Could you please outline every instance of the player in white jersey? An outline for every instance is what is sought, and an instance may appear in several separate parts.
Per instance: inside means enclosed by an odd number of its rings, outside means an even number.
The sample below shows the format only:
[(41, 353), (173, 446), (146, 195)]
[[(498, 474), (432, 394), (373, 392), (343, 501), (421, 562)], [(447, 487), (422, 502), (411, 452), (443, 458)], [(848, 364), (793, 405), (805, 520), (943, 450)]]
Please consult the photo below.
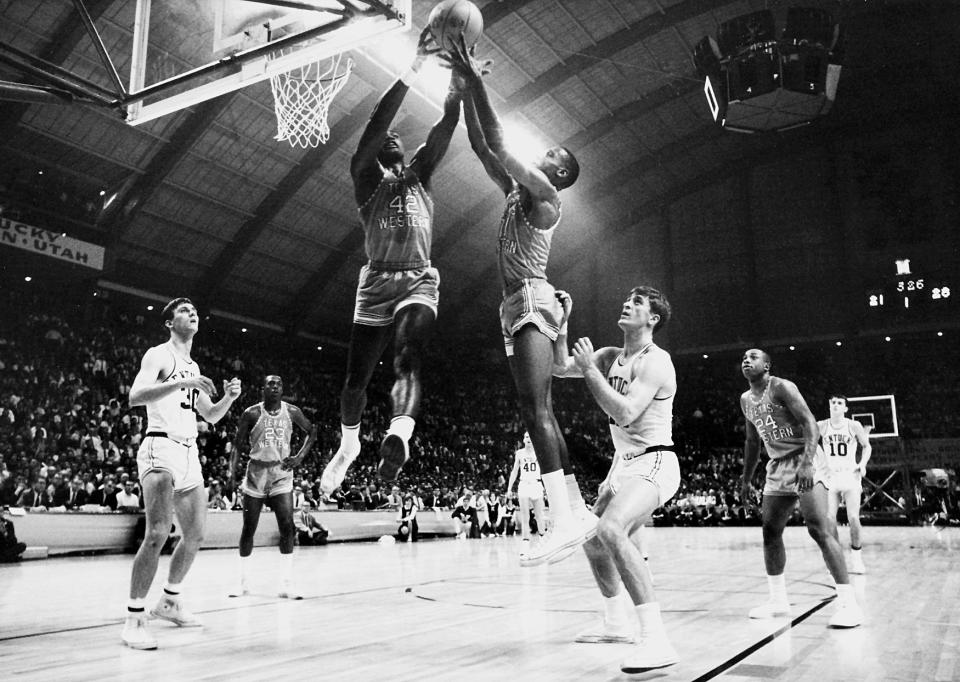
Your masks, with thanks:
[[(672, 408), (677, 386), (675, 369), (670, 354), (655, 344), (652, 336), (670, 320), (671, 306), (662, 293), (650, 286), (634, 287), (622, 305), (618, 325), (623, 333), (623, 347), (606, 347), (595, 351), (589, 338), (581, 338), (573, 345), (573, 357), (569, 358), (565, 332), (555, 344), (554, 375), (560, 377), (582, 377), (601, 409), (608, 415), (615, 452), (610, 471), (601, 485), (593, 512), (599, 516), (595, 537), (583, 545), (604, 601), (604, 617), (602, 623), (579, 634), (577, 642), (637, 642), (631, 655), (620, 664), (622, 672), (633, 673), (671, 665), (680, 660), (666, 634), (654, 588), (635, 534), (655, 510), (674, 496), (680, 484), (680, 471), (672, 440)], [(625, 587), (640, 624), (635, 638), (631, 615), (625, 607), (621, 586)], [(566, 292), (557, 292), (567, 321), (573, 302)]]
[[(281, 376), (266, 375), (262, 388), (262, 402), (246, 408), (240, 419), (229, 466), (228, 485), (233, 488), (237, 463), (241, 454), (250, 454), (241, 490), (244, 496), (243, 526), (239, 543), (239, 579), (229, 592), (229, 596), (238, 597), (247, 593), (247, 581), (254, 538), (264, 501), (269, 499), (269, 506), (273, 509), (280, 534), (280, 552), (282, 557), (279, 596), (294, 599), (303, 598), (293, 584), (293, 555), (296, 533), (294, 522), (293, 485), (293, 469), (300, 465), (316, 440), (316, 429), (297, 406), (282, 401), (283, 383)], [(307, 434), (296, 456), (291, 454), (291, 442), (294, 424)]]
[(241, 393), (241, 381), (236, 378), (223, 382), (223, 397), (215, 403), (211, 399), (217, 393), (213, 382), (202, 374), (191, 356), (193, 340), (199, 326), (198, 312), (188, 298), (176, 298), (163, 308), (163, 320), (171, 338), (165, 343), (151, 348), (144, 354), (139, 371), (128, 394), (131, 407), (146, 405), (148, 419), (147, 432), (140, 445), (137, 462), (146, 515), (145, 535), (133, 564), (127, 616), (122, 634), (123, 641), (133, 649), (156, 649), (157, 642), (146, 626), (144, 602), (155, 575), (161, 550), (168, 537), (175, 510), (182, 537), (171, 558), (168, 577), (163, 596), (151, 612), (152, 616), (168, 620), (182, 627), (201, 626), (200, 621), (180, 604), (180, 585), (198, 552), (203, 536), (207, 505), (196, 442), (198, 414), (210, 423), (217, 423)]
[[(829, 474), (828, 509), (829, 518), (835, 521), (841, 497), (845, 503), (850, 530), (851, 558), (848, 568), (849, 573), (861, 574), (866, 572), (861, 553), (861, 537), (860, 506), (862, 491), (862, 477), (866, 472), (867, 463), (871, 457), (872, 449), (868, 436), (862, 424), (845, 416), (848, 410), (847, 397), (834, 393), (828, 399), (830, 418), (818, 422), (822, 447), (825, 454)], [(856, 451), (859, 444), (861, 460), (857, 461)], [(839, 542), (839, 534), (834, 523), (835, 534)]]
[(521, 532), (521, 555), (528, 553), (530, 548), (531, 533), (530, 522), (530, 511), (533, 510), (536, 521), (538, 534), (542, 537), (545, 531), (544, 506), (544, 491), (541, 479), (539, 464), (528, 432), (524, 432), (523, 439), (523, 447), (515, 452), (514, 464), (508, 479), (507, 494), (511, 494), (515, 482), (519, 480), (517, 492)]

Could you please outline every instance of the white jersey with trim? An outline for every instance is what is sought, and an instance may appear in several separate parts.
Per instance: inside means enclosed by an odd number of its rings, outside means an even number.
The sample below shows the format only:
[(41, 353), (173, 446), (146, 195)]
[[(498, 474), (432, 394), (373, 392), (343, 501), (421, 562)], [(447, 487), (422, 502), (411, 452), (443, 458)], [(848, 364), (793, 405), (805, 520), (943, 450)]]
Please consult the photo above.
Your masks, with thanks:
[(515, 452), (515, 462), (518, 462), (519, 476), (520, 483), (537, 483), (541, 482), (541, 475), (538, 461), (535, 453), (532, 449), (528, 452), (527, 448), (523, 448)]
[[(155, 401), (146, 404), (148, 432), (161, 432), (174, 439), (191, 440), (196, 438), (198, 433), (197, 424), (196, 401), (199, 390), (195, 388), (181, 387), (179, 391), (174, 391)], [(201, 375), (199, 367), (192, 359), (184, 358), (177, 354), (168, 342), (155, 347), (169, 353), (174, 358), (174, 366), (172, 371), (161, 383), (173, 382), (183, 378), (199, 377)]]
[[(617, 424), (610, 418), (610, 432), (617, 453), (624, 453), (641, 451), (652, 445), (673, 445), (672, 434), (672, 411), (676, 389), (675, 379), (668, 395), (660, 395), (665, 389), (661, 388), (645, 410), (631, 423), (624, 425)], [(631, 358), (625, 358), (622, 351), (613, 362), (607, 373), (608, 384), (621, 395), (626, 395), (639, 372), (641, 364), (647, 362), (666, 362), (675, 377), (673, 365), (668, 353), (651, 342)]]
[(825, 454), (829, 470), (833, 473), (843, 473), (856, 471), (858, 465), (856, 455), (859, 443), (853, 429), (853, 420), (844, 417), (843, 424), (839, 427), (834, 427), (829, 419), (819, 422), (823, 450)]

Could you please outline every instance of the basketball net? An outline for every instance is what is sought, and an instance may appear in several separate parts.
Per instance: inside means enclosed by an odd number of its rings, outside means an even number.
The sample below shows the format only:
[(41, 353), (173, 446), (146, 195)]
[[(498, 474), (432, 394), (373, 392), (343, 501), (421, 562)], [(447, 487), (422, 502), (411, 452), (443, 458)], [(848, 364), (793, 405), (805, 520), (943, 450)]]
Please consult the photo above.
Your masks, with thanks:
[[(348, 81), (354, 64), (351, 58), (344, 60), (341, 52), (328, 58), (321, 58), (271, 77), (271, 86), (274, 98), (277, 127), (276, 140), (286, 140), (294, 147), (314, 147), (329, 140), (328, 113), (331, 102)], [(280, 51), (275, 57), (282, 56)]]

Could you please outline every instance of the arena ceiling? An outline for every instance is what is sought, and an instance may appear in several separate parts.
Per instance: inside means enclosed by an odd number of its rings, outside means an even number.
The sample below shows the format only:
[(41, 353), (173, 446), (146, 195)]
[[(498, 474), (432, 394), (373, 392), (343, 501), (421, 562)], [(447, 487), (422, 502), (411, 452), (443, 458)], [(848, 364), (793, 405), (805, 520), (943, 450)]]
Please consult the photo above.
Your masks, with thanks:
[[(348, 336), (358, 270), (364, 261), (347, 166), (373, 104), (412, 56), (399, 54), (393, 76), (358, 49), (354, 74), (330, 108), (331, 140), (309, 152), (277, 142), (271, 90), (265, 82), (134, 128), (123, 122), (114, 110), (85, 106), (59, 106), (0, 102), (0, 143), (8, 166), (46, 168), (68, 177), (81, 189), (117, 197), (97, 220), (72, 226), (77, 237), (105, 245), (108, 259), (99, 279), (166, 296), (189, 294), (209, 307), (341, 342)], [(487, 83), (500, 116), (574, 150), (584, 170), (578, 185), (564, 194), (568, 228), (556, 240), (550, 274), (563, 287), (566, 271), (588, 279), (591, 271), (576, 267), (593, 245), (691, 192), (730, 174), (843, 137), (855, 126), (869, 132), (889, 116), (923, 118), (924, 112), (895, 96), (878, 96), (891, 82), (915, 77), (890, 57), (887, 37), (898, 31), (898, 18), (930, 12), (929, 2), (823, 2), (803, 0), (791, 4), (827, 7), (844, 26), (848, 43), (837, 105), (824, 122), (787, 133), (746, 136), (721, 130), (713, 123), (691, 60), (693, 45), (728, 19), (766, 7), (782, 12), (788, 4), (758, 0), (479, 0), (486, 27), (477, 52), (497, 61)], [(433, 258), (443, 277), (441, 318), (461, 331), (493, 329), (499, 295), (495, 262), (495, 230), (503, 201), (473, 155), (460, 128), (433, 184), (437, 208)], [(72, 3), (62, 0), (0, 0), (0, 40), (108, 86), (110, 81)], [(153, 0), (166, 11), (161, 46), (177, 61), (196, 66), (210, 38), (191, 27), (191, 18), (205, 0)], [(127, 0), (86, 0), (86, 5), (121, 75), (128, 74), (134, 3)], [(397, 121), (409, 149), (421, 141), (439, 113), (435, 105), (412, 93)], [(423, 26), (434, 1), (414, 0), (414, 26)], [(31, 83), (31, 76), (2, 66), (0, 78)]]

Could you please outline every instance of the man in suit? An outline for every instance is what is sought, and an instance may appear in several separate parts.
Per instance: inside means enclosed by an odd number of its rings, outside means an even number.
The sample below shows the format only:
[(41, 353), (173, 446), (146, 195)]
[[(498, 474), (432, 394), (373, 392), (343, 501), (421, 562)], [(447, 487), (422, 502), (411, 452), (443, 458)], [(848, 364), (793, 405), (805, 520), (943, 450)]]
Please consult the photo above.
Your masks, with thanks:
[(31, 509), (41, 508), (41, 497), (46, 486), (46, 479), (40, 478), (33, 483), (32, 487), (24, 489), (17, 500), (16, 506)]
[(112, 478), (107, 478), (104, 483), (103, 487), (94, 491), (89, 500), (89, 503), (96, 504), (102, 507), (107, 507), (115, 511), (117, 506), (116, 491), (114, 482)]
[(73, 478), (66, 501), (63, 505), (68, 509), (78, 509), (88, 503), (88, 496), (81, 478), (78, 476)]

